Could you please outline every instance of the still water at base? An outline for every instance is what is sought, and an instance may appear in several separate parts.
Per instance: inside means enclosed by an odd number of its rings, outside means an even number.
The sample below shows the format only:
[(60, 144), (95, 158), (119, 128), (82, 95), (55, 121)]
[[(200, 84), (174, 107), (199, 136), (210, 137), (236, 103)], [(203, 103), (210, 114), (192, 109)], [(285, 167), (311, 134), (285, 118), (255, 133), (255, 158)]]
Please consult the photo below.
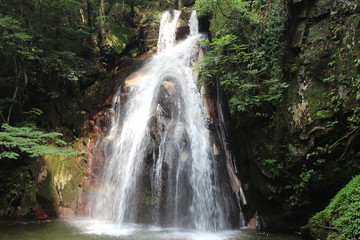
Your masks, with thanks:
[(300, 236), (293, 234), (281, 234), (259, 233), (249, 230), (231, 230), (214, 233), (193, 231), (188, 229), (174, 228), (162, 228), (155, 226), (132, 224), (119, 226), (109, 222), (99, 221), (83, 218), (77, 218), (79, 219), (63, 220), (33, 221), (0, 221), (0, 240), (85, 240), (89, 239), (106, 240), (166, 240), (218, 240), (300, 240)]

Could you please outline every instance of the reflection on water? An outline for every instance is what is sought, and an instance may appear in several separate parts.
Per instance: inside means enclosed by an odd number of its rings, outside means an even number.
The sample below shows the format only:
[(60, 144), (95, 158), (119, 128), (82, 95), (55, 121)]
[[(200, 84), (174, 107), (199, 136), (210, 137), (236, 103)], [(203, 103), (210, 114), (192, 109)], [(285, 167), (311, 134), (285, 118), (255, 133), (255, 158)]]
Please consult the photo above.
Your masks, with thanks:
[(111, 223), (96, 221), (88, 219), (78, 219), (66, 220), (32, 221), (0, 221), (0, 240), (91, 240), (93, 239), (100, 240), (179, 240), (183, 239), (190, 240), (300, 240), (299, 235), (279, 234), (259, 233), (249, 230), (239, 230), (223, 231), (215, 233), (208, 233), (192, 231), (187, 229), (171, 228), (162, 228), (154, 226), (138, 225), (138, 224), (118, 226)]

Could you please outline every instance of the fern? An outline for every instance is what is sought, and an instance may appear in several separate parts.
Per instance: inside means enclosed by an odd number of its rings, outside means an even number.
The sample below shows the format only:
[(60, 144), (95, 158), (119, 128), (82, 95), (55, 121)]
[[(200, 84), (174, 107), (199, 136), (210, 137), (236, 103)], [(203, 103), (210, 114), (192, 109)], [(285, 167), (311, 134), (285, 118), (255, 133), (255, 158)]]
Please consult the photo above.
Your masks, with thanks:
[[(7, 124), (2, 124), (2, 130), (0, 133), (0, 149), (3, 151), (0, 154), (0, 159), (8, 158), (9, 159), (17, 159), (22, 155), (20, 154), (25, 154), (32, 158), (40, 156), (47, 154), (54, 155), (67, 156), (71, 155), (79, 153), (73, 150), (65, 149), (58, 146), (65, 146), (66, 142), (58, 138), (63, 134), (55, 132), (46, 132), (40, 131), (37, 127), (33, 125), (18, 127), (14, 127)], [(55, 144), (50, 146), (50, 143)]]

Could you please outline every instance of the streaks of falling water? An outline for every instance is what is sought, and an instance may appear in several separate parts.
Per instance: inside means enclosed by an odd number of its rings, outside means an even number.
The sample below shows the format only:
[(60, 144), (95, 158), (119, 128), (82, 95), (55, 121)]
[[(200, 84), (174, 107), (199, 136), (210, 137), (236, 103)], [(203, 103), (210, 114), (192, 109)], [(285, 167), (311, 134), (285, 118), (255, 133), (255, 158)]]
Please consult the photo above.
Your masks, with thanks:
[(199, 27), (196, 11), (193, 11), (191, 14), (191, 16), (189, 22), (190, 32), (190, 36), (199, 34)]
[(162, 52), (166, 49), (174, 46), (176, 37), (176, 29), (178, 20), (181, 13), (180, 11), (174, 11), (174, 16), (172, 16), (170, 12), (166, 11), (162, 16), (160, 24), (159, 36), (157, 48), (158, 48), (158, 53)]
[[(141, 69), (134, 76), (139, 84), (132, 87), (128, 95), (126, 103), (121, 108), (113, 106), (116, 112), (113, 118), (109, 136), (105, 138), (105, 164), (98, 182), (98, 191), (92, 198), (90, 204), (90, 215), (95, 218), (114, 221), (119, 224), (127, 222), (137, 222), (142, 201), (139, 193), (145, 192), (143, 182), (147, 165), (151, 165), (151, 197), (154, 201), (152, 212), (152, 218), (155, 223), (176, 226), (183, 226), (204, 231), (215, 231), (228, 227), (225, 198), (219, 188), (217, 172), (214, 168), (216, 159), (211, 155), (210, 142), (210, 134), (207, 128), (200, 94), (196, 89), (196, 85), (193, 78), (192, 63), (196, 61), (202, 36), (198, 34), (198, 24), (195, 11), (190, 17), (190, 34), (187, 39), (179, 43), (175, 41), (177, 21), (180, 15), (179, 10), (172, 13), (166, 12), (162, 15), (158, 44), (158, 53)], [(149, 164), (144, 163), (148, 161), (148, 146), (151, 146), (151, 159)], [(167, 86), (166, 96), (162, 96), (162, 89)], [(118, 98), (114, 102), (114, 105), (119, 104)], [(168, 99), (166, 104), (160, 99)], [(121, 95), (116, 93), (117, 98)], [(153, 128), (157, 129), (154, 134)]]

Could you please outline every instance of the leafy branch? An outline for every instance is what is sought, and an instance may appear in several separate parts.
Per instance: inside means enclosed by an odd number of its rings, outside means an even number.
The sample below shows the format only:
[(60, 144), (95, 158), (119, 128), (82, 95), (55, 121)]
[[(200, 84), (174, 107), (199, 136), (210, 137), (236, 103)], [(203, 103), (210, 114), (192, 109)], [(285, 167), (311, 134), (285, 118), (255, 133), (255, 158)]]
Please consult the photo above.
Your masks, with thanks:
[[(41, 156), (47, 154), (54, 155), (67, 156), (76, 154), (79, 152), (68, 149), (65, 149), (57, 146), (67, 146), (66, 142), (58, 138), (63, 134), (56, 132), (44, 132), (39, 130), (33, 125), (18, 127), (14, 127), (7, 124), (3, 124), (1, 128), (0, 137), (0, 149), (3, 151), (0, 154), (0, 159), (8, 158), (9, 159), (17, 159), (21, 157), (21, 154), (27, 154), (30, 158)], [(51, 143), (56, 145), (48, 145)]]

